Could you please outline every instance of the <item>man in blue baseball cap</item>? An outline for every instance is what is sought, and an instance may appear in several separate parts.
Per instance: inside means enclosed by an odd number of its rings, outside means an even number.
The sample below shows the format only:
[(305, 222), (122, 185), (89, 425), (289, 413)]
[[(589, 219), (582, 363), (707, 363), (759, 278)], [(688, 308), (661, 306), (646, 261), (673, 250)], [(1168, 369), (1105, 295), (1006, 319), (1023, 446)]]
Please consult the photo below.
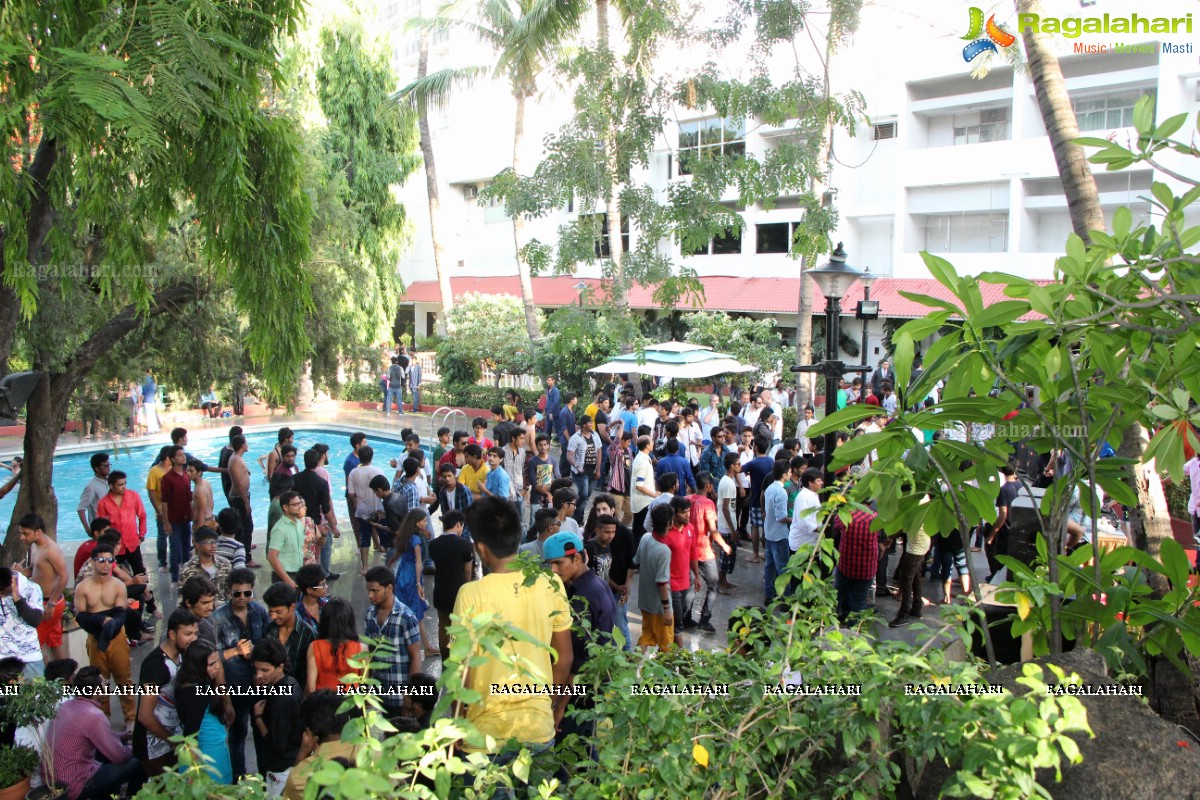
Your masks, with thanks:
[[(588, 566), (583, 541), (578, 534), (571, 532), (560, 532), (549, 537), (543, 544), (543, 557), (553, 572), (562, 580), (568, 591), (568, 597), (576, 623), (586, 619), (591, 626), (586, 630), (573, 625), (571, 632), (573, 652), (572, 679), (588, 658), (588, 643), (610, 644), (613, 640), (613, 632), (616, 625), (616, 607), (612, 591)], [(570, 733), (578, 733), (594, 745), (594, 722), (580, 724), (570, 713), (563, 717), (559, 730), (560, 740)], [(592, 690), (588, 690), (589, 695), (555, 699), (556, 704), (570, 701), (575, 709), (592, 707)]]

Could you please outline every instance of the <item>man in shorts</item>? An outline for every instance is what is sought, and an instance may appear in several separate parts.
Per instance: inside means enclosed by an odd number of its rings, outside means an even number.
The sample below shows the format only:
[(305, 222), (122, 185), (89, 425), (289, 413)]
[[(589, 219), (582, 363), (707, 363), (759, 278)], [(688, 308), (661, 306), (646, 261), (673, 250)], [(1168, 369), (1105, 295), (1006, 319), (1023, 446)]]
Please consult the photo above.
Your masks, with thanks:
[(11, 568), (40, 586), (44, 600), (42, 621), (37, 627), (39, 642), (49, 654), (45, 662), (69, 657), (63, 638), (63, 616), (65, 609), (64, 591), (67, 585), (68, 572), (62, 552), (57, 543), (46, 535), (44, 522), (38, 514), (28, 513), (19, 519), (18, 526), (21, 541), (29, 546), (29, 555), (25, 564), (14, 563)]
[(652, 509), (649, 514), (652, 530), (643, 535), (634, 560), (639, 570), (639, 607), (642, 613), (642, 631), (637, 644), (648, 650), (652, 645), (664, 652), (674, 644), (674, 621), (670, 582), (671, 551), (666, 542), (667, 534), (675, 513), (669, 504), (661, 504)]

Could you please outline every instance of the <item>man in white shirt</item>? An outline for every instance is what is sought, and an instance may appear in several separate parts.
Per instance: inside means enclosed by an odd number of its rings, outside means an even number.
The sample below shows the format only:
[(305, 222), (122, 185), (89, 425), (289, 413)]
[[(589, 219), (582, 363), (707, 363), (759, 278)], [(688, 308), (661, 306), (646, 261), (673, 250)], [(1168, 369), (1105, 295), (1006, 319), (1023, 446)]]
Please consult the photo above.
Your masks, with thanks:
[(822, 472), (814, 468), (806, 469), (801, 478), (801, 489), (796, 498), (788, 538), (790, 550), (794, 553), (805, 545), (815, 546), (819, 541), (819, 524), (816, 513), (821, 505), (819, 494), (824, 484)]
[(695, 420), (695, 413), (690, 407), (684, 406), (678, 420), (679, 424), (679, 432), (677, 437), (680, 443), (681, 453), (687, 457), (694, 470), (698, 466), (703, 446), (703, 437), (700, 426)]
[[(643, 398), (640, 409), (636, 413), (637, 422), (639, 427), (644, 425), (652, 429), (659, 417), (658, 402), (652, 396), (647, 394)], [(632, 432), (636, 435), (637, 431)]]
[(722, 538), (731, 545), (729, 554), (718, 552), (718, 567), (719, 573), (718, 592), (729, 593), (738, 587), (728, 581), (727, 577), (733, 570), (736, 565), (737, 547), (737, 521), (738, 517), (737, 502), (739, 494), (738, 478), (741, 471), (741, 463), (739, 455), (733, 452), (725, 454), (723, 461), (725, 472), (718, 485), (717, 500), (717, 529)]
[(36, 628), (42, 621), (44, 611), (43, 592), (38, 583), (13, 570), (0, 567), (0, 658), (16, 657), (23, 662), (23, 674), (26, 679), (40, 678), (43, 674), (43, 657)]
[(370, 487), (371, 480), (376, 476), (384, 476), (383, 471), (372, 464), (373, 456), (373, 448), (365, 444), (358, 451), (359, 465), (350, 472), (347, 478), (347, 494), (354, 499), (354, 517), (359, 520), (358, 530), (359, 534), (358, 538), (361, 566), (361, 574), (365, 575), (369, 566), (369, 552), (372, 542), (371, 532), (373, 528), (368, 522), (376, 513), (382, 511), (382, 502)]
[(797, 425), (796, 434), (796, 438), (800, 440), (802, 453), (809, 453), (809, 440), (807, 436), (807, 431), (811, 425), (815, 424), (815, 420), (814, 416), (815, 412), (813, 406), (806, 406), (801, 413), (801, 417)]
[(630, 504), (634, 517), (633, 531), (637, 542), (640, 538), (645, 531), (645, 520), (651, 502), (657, 495), (653, 462), (650, 457), (652, 442), (651, 436), (640, 436), (637, 440), (638, 452), (632, 462), (630, 474)]

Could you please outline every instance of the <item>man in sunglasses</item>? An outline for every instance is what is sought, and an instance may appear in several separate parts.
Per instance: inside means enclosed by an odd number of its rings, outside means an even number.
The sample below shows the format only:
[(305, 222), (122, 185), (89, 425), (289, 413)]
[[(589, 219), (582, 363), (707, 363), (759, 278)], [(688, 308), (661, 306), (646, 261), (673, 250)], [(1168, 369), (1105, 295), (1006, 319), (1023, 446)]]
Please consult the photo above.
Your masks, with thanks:
[[(92, 553), (93, 573), (77, 584), (74, 596), (76, 615), (82, 627), (89, 630), (86, 646), (90, 664), (98, 669), (106, 682), (111, 678), (121, 687), (132, 687), (130, 648), (123, 631), (128, 600), (126, 585), (113, 573), (116, 557), (114, 545), (109, 541), (99, 541)], [(132, 730), (135, 718), (135, 697), (131, 694), (121, 694), (120, 699), (127, 730)], [(107, 717), (109, 711), (108, 695), (102, 697), (101, 708)], [(101, 622), (98, 634), (91, 622)]]
[(245, 775), (245, 746), (250, 716), (255, 700), (245, 689), (254, 686), (254, 665), (251, 658), (255, 644), (263, 640), (270, 618), (269, 612), (262, 604), (254, 601), (255, 575), (250, 569), (234, 569), (228, 576), (228, 602), (212, 613), (217, 630), (218, 650), (223, 661), (226, 684), (234, 691), (243, 692), (231, 698), (235, 716), (229, 731), (229, 747), (234, 781)]

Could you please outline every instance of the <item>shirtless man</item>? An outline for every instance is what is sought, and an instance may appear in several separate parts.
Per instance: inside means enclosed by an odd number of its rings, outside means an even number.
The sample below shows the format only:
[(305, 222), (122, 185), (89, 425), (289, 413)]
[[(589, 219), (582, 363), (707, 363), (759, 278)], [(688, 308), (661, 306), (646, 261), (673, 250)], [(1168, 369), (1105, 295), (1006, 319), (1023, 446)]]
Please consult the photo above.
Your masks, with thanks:
[(50, 539), (45, 532), (45, 523), (39, 515), (30, 513), (23, 516), (18, 523), (21, 540), (30, 547), (27, 565), (13, 564), (12, 569), (31, 579), (41, 587), (44, 599), (43, 619), (37, 630), (40, 643), (49, 654), (45, 661), (68, 657), (68, 648), (64, 645), (62, 620), (65, 607), (64, 591), (68, 581), (68, 572), (62, 552), (57, 543)]
[[(244, 435), (232, 437), (230, 444), (233, 454), (230, 458), (228, 466), (231, 483), (230, 498), (230, 506), (239, 512), (241, 519), (241, 530), (238, 539), (243, 545), (248, 559), (251, 559), (253, 526), (252, 511), (250, 501), (250, 473), (244, 459), (248, 446)], [(252, 560), (248, 560), (246, 567), (257, 568), (262, 565)]]
[(206, 466), (197, 459), (192, 459), (187, 462), (187, 475), (193, 483), (193, 495), (192, 516), (194, 527), (207, 526), (216, 529), (212, 487), (204, 478), (203, 474), (206, 470)]
[[(114, 575), (115, 552), (112, 544), (106, 541), (98, 543), (92, 554), (93, 574), (78, 583), (75, 590), (74, 603), (78, 615), (94, 614), (123, 617), (127, 607), (128, 596), (126, 585)], [(132, 686), (130, 651), (128, 641), (123, 632), (119, 632), (101, 649), (97, 636), (90, 632), (86, 643), (90, 664), (98, 669), (106, 681), (111, 678), (120, 686)], [(131, 730), (135, 719), (135, 698), (131, 695), (122, 695), (120, 699), (127, 730)], [(109, 716), (108, 695), (101, 699), (101, 709)], [(85, 618), (80, 618), (81, 626), (88, 628)]]
[(269, 480), (282, 459), (282, 448), (286, 445), (293, 444), (294, 437), (294, 433), (289, 427), (284, 427), (279, 430), (277, 443), (272, 450), (268, 452), (265, 456), (259, 458), (257, 463), (264, 468), (264, 474)]

